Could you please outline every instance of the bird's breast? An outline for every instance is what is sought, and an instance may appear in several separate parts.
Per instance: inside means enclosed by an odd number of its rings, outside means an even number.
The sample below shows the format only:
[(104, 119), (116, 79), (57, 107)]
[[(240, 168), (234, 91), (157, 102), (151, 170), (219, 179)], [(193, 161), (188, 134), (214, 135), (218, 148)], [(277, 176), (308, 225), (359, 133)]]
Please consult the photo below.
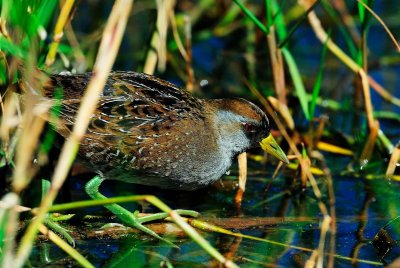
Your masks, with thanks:
[(157, 133), (137, 135), (133, 137), (128, 135), (121, 139), (110, 139), (111, 144), (102, 144), (95, 140), (91, 140), (81, 147), (83, 157), (90, 161), (93, 168), (100, 171), (109, 179), (113, 179), (165, 188), (172, 188), (186, 190), (192, 190), (204, 187), (219, 179), (232, 164), (232, 155), (220, 147), (220, 141), (214, 132), (208, 128), (209, 124), (201, 121), (192, 123), (178, 124), (169, 130)]

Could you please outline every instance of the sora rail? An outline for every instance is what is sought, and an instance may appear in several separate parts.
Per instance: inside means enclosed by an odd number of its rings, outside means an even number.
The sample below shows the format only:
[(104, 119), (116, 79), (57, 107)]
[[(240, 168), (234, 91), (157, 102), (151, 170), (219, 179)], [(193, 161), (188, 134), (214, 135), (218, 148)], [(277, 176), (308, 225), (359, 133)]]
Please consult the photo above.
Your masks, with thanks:
[[(261, 145), (263, 149), (287, 163), (287, 158), (270, 133), (268, 118), (262, 110), (252, 103), (243, 99), (199, 99), (170, 83), (149, 75), (132, 72), (112, 72), (109, 76), (90, 124), (79, 148), (79, 156), (91, 168), (96, 171), (105, 179), (114, 179), (164, 188), (192, 190), (207, 186), (217, 180), (230, 168), (233, 158), (240, 153)], [(73, 125), (82, 95), (91, 77), (91, 73), (68, 75), (52, 75), (50, 81), (45, 87), (45, 97), (53, 98), (54, 88), (63, 88), (63, 93), (60, 121), (57, 126), (57, 130), (63, 137), (68, 137)]]

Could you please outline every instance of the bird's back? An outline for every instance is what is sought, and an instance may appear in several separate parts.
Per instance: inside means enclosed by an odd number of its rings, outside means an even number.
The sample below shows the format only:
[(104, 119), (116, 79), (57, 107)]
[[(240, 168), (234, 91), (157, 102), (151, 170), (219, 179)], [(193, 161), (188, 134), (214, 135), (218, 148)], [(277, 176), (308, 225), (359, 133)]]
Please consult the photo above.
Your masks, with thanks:
[[(161, 186), (155, 181), (148, 181), (147, 175), (162, 178), (174, 186), (174, 179), (190, 179), (186, 173), (188, 168), (197, 161), (201, 161), (202, 155), (201, 151), (209, 146), (216, 146), (204, 112), (205, 101), (195, 98), (185, 90), (179, 88), (170, 83), (148, 75), (131, 72), (115, 72), (110, 74), (81, 145), (79, 153), (82, 159), (89, 163), (93, 169), (114, 178), (128, 181)], [(61, 121), (64, 126), (58, 128), (61, 134), (67, 137), (72, 128), (81, 99), (92, 75), (91, 73), (75, 75), (51, 75), (51, 81), (45, 89), (45, 95), (53, 98), (55, 88), (61, 88), (63, 92), (63, 100), (61, 106)], [(137, 173), (141, 178), (130, 178)], [(164, 184), (168, 189), (168, 184)]]

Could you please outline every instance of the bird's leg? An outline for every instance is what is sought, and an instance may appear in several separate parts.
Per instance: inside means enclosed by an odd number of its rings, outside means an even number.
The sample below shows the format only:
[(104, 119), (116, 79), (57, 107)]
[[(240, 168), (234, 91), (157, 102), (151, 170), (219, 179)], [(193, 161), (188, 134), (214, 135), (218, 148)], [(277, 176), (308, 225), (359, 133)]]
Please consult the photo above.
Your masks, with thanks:
[[(75, 241), (72, 237), (68, 232), (69, 230), (56, 223), (56, 221), (50, 213), (47, 213), (44, 223), (47, 227), (56, 233), (57, 233), (66, 239), (68, 243), (74, 247), (75, 247)], [(42, 200), (44, 197), (48, 192), (50, 187), (50, 183), (48, 180), (42, 179)]]
[[(105, 207), (118, 217), (122, 222), (128, 225), (136, 228), (146, 233), (167, 243), (175, 247), (177, 247), (169, 241), (161, 237), (156, 233), (150, 229), (144, 226), (143, 223), (156, 220), (163, 219), (169, 216), (168, 213), (158, 213), (151, 215), (140, 217), (138, 217), (138, 210), (132, 213), (118, 204), (112, 204), (108, 205), (105, 205)], [(99, 192), (99, 188), (104, 179), (99, 176), (96, 176), (85, 185), (85, 189), (87, 193), (92, 199), (103, 200), (108, 198)], [(199, 214), (193, 211), (188, 210), (178, 211), (180, 214), (193, 216), (197, 216)]]

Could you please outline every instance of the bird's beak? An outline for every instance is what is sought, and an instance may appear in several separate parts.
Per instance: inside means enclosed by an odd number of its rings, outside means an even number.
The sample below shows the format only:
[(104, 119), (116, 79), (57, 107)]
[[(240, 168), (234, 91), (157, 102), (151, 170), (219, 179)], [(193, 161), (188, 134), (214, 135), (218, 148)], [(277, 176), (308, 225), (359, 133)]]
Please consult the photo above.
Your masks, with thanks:
[(262, 149), (273, 156), (274, 156), (278, 159), (286, 164), (289, 164), (289, 161), (287, 157), (283, 151), (277, 143), (272, 135), (270, 133), (268, 137), (263, 139), (260, 143)]

